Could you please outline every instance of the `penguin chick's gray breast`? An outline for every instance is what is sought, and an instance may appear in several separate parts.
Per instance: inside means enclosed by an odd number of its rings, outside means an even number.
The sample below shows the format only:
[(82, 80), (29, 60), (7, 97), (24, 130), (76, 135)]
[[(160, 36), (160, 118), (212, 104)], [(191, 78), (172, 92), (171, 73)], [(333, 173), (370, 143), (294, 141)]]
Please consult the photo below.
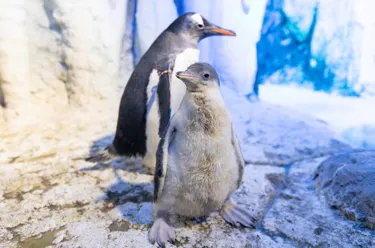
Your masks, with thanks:
[(157, 209), (170, 209), (179, 215), (195, 217), (202, 216), (219, 209), (228, 198), (238, 187), (242, 179), (243, 169), (243, 159), (233, 130), (232, 121), (220, 93), (216, 71), (207, 63), (198, 63), (190, 66), (185, 72), (178, 73), (177, 77), (183, 80), (187, 87), (187, 91), (178, 111), (172, 118), (164, 137), (160, 142), (157, 154), (157, 165), (155, 179), (155, 204)]

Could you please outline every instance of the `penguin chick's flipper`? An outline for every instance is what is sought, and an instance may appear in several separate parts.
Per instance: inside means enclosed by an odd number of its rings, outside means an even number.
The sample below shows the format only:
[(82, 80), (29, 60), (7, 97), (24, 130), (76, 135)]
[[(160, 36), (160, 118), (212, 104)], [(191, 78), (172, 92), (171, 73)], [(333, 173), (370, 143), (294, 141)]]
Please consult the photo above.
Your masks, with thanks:
[(167, 170), (168, 156), (168, 149), (170, 144), (173, 140), (175, 134), (177, 130), (173, 122), (173, 117), (170, 122), (167, 126), (163, 136), (160, 140), (159, 143), (156, 155), (156, 163), (154, 177), (154, 202), (156, 203), (159, 199), (161, 197)]
[(112, 143), (109, 146), (104, 149), (104, 150), (99, 152), (99, 153), (89, 157), (85, 158), (85, 161), (90, 162), (96, 163), (101, 162), (107, 162), (119, 156), (118, 154), (117, 156), (117, 152)]
[(175, 58), (174, 56), (170, 56), (165, 59), (161, 60), (157, 63), (157, 68), (159, 76), (159, 82), (157, 90), (159, 105), (159, 114), (160, 118), (159, 131), (158, 130), (159, 137), (162, 137), (170, 119), (171, 106), (170, 85), (173, 67), (174, 67), (174, 62)]
[(237, 188), (239, 188), (242, 183), (243, 176), (245, 163), (243, 157), (239, 143), (236, 135), (233, 123), (231, 125), (231, 141), (234, 151), (235, 151), (236, 161), (238, 165), (238, 175), (239, 175), (237, 183)]
[(238, 227), (242, 226), (252, 228), (256, 228), (255, 224), (257, 220), (245, 209), (241, 207), (236, 204), (230, 199), (226, 201), (220, 212), (220, 214), (226, 222), (227, 222), (233, 226)]
[(170, 226), (167, 222), (167, 218), (168, 219), (166, 214), (160, 214), (160, 212), (159, 212), (152, 226), (149, 231), (149, 240), (151, 244), (157, 243), (160, 247), (166, 247), (166, 244), (169, 242), (173, 244), (175, 243), (175, 232), (174, 227)]

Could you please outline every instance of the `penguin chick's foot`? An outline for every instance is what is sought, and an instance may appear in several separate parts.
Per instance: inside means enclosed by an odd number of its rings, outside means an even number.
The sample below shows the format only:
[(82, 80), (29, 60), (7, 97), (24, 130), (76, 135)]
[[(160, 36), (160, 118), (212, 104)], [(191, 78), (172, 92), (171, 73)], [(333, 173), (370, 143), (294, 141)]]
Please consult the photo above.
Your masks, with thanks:
[(167, 242), (174, 244), (175, 240), (175, 232), (174, 227), (170, 226), (166, 221), (165, 218), (159, 217), (157, 218), (156, 218), (149, 232), (149, 240), (151, 244), (157, 243), (160, 247), (166, 247)]
[(236, 227), (238, 227), (242, 226), (252, 228), (256, 228), (256, 219), (245, 209), (239, 206), (233, 202), (229, 199), (224, 205), (221, 210), (220, 214), (226, 222)]

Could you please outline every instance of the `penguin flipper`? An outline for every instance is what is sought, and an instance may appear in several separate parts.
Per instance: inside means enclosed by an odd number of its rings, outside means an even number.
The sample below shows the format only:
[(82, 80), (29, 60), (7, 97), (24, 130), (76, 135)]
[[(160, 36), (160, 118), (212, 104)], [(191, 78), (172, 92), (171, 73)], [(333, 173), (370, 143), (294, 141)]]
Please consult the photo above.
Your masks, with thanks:
[(160, 140), (157, 151), (156, 156), (156, 163), (154, 177), (154, 202), (157, 202), (158, 200), (161, 196), (163, 189), (167, 170), (168, 158), (168, 149), (170, 145), (170, 144), (173, 140), (176, 131), (177, 131), (173, 123), (168, 123), (167, 126), (163, 136)]
[(241, 185), (244, 171), (244, 166), (245, 164), (239, 143), (235, 132), (233, 122), (231, 125), (231, 142), (235, 153), (236, 159), (238, 166), (239, 172), (239, 176), (237, 184), (237, 187), (241, 187), (239, 186)]
[(160, 118), (159, 125), (159, 132), (158, 130), (159, 137), (162, 137), (170, 119), (171, 107), (170, 85), (175, 58), (174, 56), (170, 56), (165, 59), (161, 60), (157, 63), (157, 67), (159, 75), (159, 81), (157, 90), (159, 107), (159, 114)]

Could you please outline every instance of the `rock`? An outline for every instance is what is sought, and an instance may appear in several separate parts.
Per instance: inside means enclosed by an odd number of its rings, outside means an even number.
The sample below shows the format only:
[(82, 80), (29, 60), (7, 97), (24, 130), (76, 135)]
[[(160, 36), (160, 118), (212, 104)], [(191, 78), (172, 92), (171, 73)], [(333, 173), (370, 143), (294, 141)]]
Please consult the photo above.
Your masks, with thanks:
[(13, 237), (12, 233), (6, 229), (2, 228), (0, 230), (0, 242), (4, 242), (8, 240), (11, 240)]
[[(12, 108), (17, 109), (23, 113), (27, 113), (27, 104), (24, 104), (27, 98), (28, 93), (27, 88), (27, 83), (30, 75), (28, 60), (29, 59), (28, 52), (27, 29), (26, 24), (25, 26), (27, 15), (25, 6), (25, 2), (21, 0), (12, 1), (12, 0), (0, 2), (0, 13), (2, 17), (0, 21), (0, 83), (2, 90), (2, 101), (6, 103), (7, 108)], [(17, 116), (17, 112), (12, 111), (9, 117), (10, 118)], [(1, 116), (0, 121), (4, 121), (4, 113), (0, 112)]]
[[(62, 160), (56, 156), (45, 161), (26, 164), (22, 163), (0, 166), (0, 173), (2, 177), (0, 188), (4, 199), (0, 204), (0, 227), (0, 247), (36, 246), (74, 247), (154, 247), (149, 244), (147, 237), (148, 229), (152, 222), (152, 208), (153, 180), (151, 176), (143, 174), (137, 164), (130, 167), (134, 161), (115, 161), (110, 165), (100, 165), (94, 166), (83, 161)], [(244, 229), (236, 229), (226, 223), (214, 212), (208, 219), (207, 223), (199, 223), (181, 218), (175, 219), (177, 242), (181, 247), (193, 247), (197, 246), (214, 247), (246, 247), (251, 246), (268, 248), (279, 247), (294, 247), (286, 240), (271, 237), (259, 230)], [(255, 217), (262, 218), (264, 210), (272, 201), (284, 179), (285, 168), (262, 165), (246, 165), (242, 186), (235, 195), (236, 201), (250, 210)]]
[(225, 100), (233, 118), (245, 160), (249, 163), (258, 164), (286, 165), (302, 159), (327, 155), (351, 149), (350, 146), (342, 142), (338, 135), (333, 132), (326, 123), (291, 109), (274, 105), (259, 101), (251, 102), (244, 98), (237, 95), (231, 90), (223, 86), (221, 90)]
[(287, 172), (286, 184), (284, 189), (281, 190), (279, 196), (275, 199), (273, 204), (265, 215), (262, 225), (266, 234), (273, 236), (277, 236), (284, 237), (294, 242), (294, 247), (375, 247), (375, 233), (362, 228), (355, 228), (355, 223), (348, 220), (337, 211), (330, 208), (325, 199), (319, 196), (313, 189), (314, 183), (313, 178), (316, 170), (324, 158), (309, 160), (294, 163)]
[(358, 152), (349, 153), (331, 157), (322, 163), (317, 170), (316, 183), (320, 192), (324, 194), (327, 199), (328, 204), (338, 209), (349, 219), (363, 222), (364, 226), (375, 229), (375, 151), (360, 151)]
[[(136, 160), (116, 160), (109, 164), (93, 165), (80, 160), (71, 161), (71, 155), (62, 153), (58, 155), (30, 162), (13, 163), (0, 166), (1, 183), (0, 190), (3, 199), (0, 203), (0, 227), (0, 247), (38, 246), (69, 247), (152, 247), (147, 240), (148, 229), (151, 224), (153, 184), (153, 177), (142, 173), (142, 169)], [(181, 218), (172, 219), (176, 229), (177, 245), (181, 247), (255, 247), (274, 248), (278, 247), (335, 246), (339, 247), (345, 245), (373, 247), (373, 232), (360, 228), (353, 228), (354, 223), (341, 216), (339, 212), (328, 207), (324, 197), (320, 197), (312, 189), (314, 172), (324, 158), (314, 160), (297, 162), (290, 166), (282, 167), (250, 164), (246, 165), (243, 184), (233, 197), (259, 219), (257, 230), (234, 228), (224, 222), (215, 212), (208, 218), (207, 222), (199, 223)], [(69, 134), (81, 141), (92, 137), (83, 135), (94, 131), (87, 129), (80, 131)], [(14, 142), (19, 143), (18, 139), (8, 138), (8, 143)], [(78, 143), (85, 147), (88, 143)], [(66, 136), (61, 129), (60, 134)]]
[(87, 108), (109, 104), (119, 97), (124, 85), (123, 80), (120, 76), (120, 55), (125, 28), (126, 1), (73, 1), (45, 0), (21, 1), (5, 0), (0, 3), (1, 14), (0, 27), (1, 44), (0, 49), (0, 83), (3, 94), (1, 98), (6, 104), (5, 113), (0, 112), (1, 120), (5, 119), (12, 122), (15, 117), (23, 117), (30, 122), (44, 116), (53, 115), (56, 109), (79, 107)]

